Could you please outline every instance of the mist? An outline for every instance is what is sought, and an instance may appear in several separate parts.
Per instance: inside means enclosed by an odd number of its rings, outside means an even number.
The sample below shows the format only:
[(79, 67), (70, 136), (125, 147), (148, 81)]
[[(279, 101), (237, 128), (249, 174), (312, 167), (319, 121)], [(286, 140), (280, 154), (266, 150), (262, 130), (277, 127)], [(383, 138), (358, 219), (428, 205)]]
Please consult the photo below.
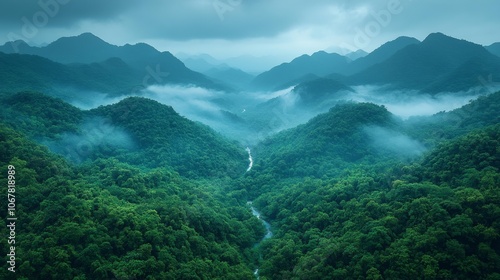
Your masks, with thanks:
[[(442, 93), (434, 95), (425, 94), (415, 90), (398, 91), (390, 90), (386, 87), (369, 85), (353, 87), (354, 92), (344, 91), (334, 92), (315, 97), (311, 94), (312, 98), (306, 97), (309, 93), (295, 91), (293, 87), (277, 91), (231, 92), (221, 92), (199, 87), (174, 85), (154, 85), (147, 88), (135, 95), (145, 97), (173, 107), (176, 112), (189, 119), (207, 125), (216, 131), (227, 137), (238, 141), (244, 146), (254, 146), (263, 140), (283, 130), (295, 127), (308, 121), (319, 114), (327, 112), (331, 108), (340, 103), (348, 101), (361, 102), (368, 102), (385, 106), (391, 113), (404, 119), (414, 116), (426, 116), (445, 111), (450, 111), (466, 104), (481, 95), (479, 91), (475, 90), (457, 93)], [(108, 105), (116, 103), (130, 96), (109, 97), (101, 93), (81, 93), (79, 99), (74, 100), (70, 103), (84, 110), (88, 110), (103, 105)]]
[[(293, 96), (289, 94), (292, 88), (270, 92), (220, 92), (198, 87), (190, 87), (170, 85), (156, 85), (149, 87), (142, 92), (141, 96), (155, 100), (163, 104), (171, 106), (181, 115), (191, 120), (205, 124), (227, 137), (238, 141), (244, 146), (253, 146), (271, 134), (283, 129), (283, 123), (288, 128), (295, 126), (296, 122), (291, 123), (293, 116), (286, 110), (294, 105)], [(283, 105), (271, 108), (264, 108), (266, 103), (271, 102), (276, 99), (282, 100)]]
[(78, 133), (70, 133), (62, 134), (57, 140), (45, 141), (41, 143), (48, 146), (51, 151), (58, 154), (75, 163), (81, 163), (90, 158), (97, 153), (112, 153), (118, 149), (123, 149), (132, 150), (136, 146), (130, 135), (123, 129), (119, 127), (111, 125), (108, 121), (102, 118), (93, 118), (87, 120), (79, 126)]
[(416, 90), (400, 90), (396, 91), (392, 90), (386, 90), (384, 87), (369, 85), (353, 87), (356, 93), (350, 94), (348, 98), (357, 102), (369, 102), (380, 105), (384, 105), (390, 112), (404, 119), (414, 116), (429, 116), (444, 111), (450, 111), (468, 104), (472, 100), (476, 99), (481, 95), (478, 91), (474, 89), (467, 92), (447, 93), (440, 93), (433, 95), (420, 92)]
[(401, 157), (415, 157), (419, 156), (426, 151), (425, 147), (422, 143), (403, 134), (389, 129), (377, 126), (371, 126), (367, 127), (364, 127), (363, 130), (366, 134), (370, 140), (372, 146), (378, 150), (383, 153), (387, 153)]

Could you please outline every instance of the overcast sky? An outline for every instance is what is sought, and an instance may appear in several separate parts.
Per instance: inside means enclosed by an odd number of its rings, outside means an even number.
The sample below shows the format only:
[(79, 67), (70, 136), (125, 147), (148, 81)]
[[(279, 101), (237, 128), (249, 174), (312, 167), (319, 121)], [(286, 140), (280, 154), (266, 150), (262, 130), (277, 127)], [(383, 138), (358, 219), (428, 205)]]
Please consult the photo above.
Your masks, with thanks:
[(339, 51), (343, 49), (362, 49), (370, 51), (387, 41), (405, 35), (422, 40), (430, 33), (439, 31), (451, 36), (485, 45), (500, 41), (500, 1), (494, 0), (329, 0), (141, 0), (0, 0), (0, 43), (19, 38), (36, 45), (49, 43), (63, 36), (73, 36), (85, 32), (91, 32), (108, 42), (118, 45), (129, 43), (146, 42), (163, 51), (167, 50), (173, 53), (208, 53), (220, 59), (245, 54), (257, 56), (276, 55), (285, 58), (292, 58), (304, 53), (310, 54), (319, 50)]

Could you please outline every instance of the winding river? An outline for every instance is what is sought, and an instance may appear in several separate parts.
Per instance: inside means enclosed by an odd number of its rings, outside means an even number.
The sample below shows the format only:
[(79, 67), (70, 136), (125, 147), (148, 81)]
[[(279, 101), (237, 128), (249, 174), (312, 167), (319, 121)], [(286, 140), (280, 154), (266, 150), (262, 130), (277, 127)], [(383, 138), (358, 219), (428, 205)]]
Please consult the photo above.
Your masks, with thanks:
[[(261, 242), (273, 236), (273, 234), (271, 230), (271, 225), (266, 221), (261, 218), (261, 213), (252, 205), (252, 201), (247, 202), (248, 206), (249, 205), (253, 215), (259, 219), (262, 222), (266, 229), (266, 234), (262, 239), (262, 240), (255, 244), (255, 246), (259, 246)], [(258, 268), (254, 271), (254, 275), (255, 275), (257, 279), (260, 279), (259, 274), (259, 268)]]
[(248, 154), (249, 158), (249, 165), (246, 171), (248, 172), (252, 169), (253, 165), (253, 159), (250, 148), (248, 147), (247, 146), (246, 150)]
[[(261, 242), (273, 236), (273, 234), (271, 230), (271, 225), (266, 221), (261, 218), (261, 213), (252, 205), (252, 201), (248, 201), (247, 203), (250, 207), (252, 214), (260, 220), (263, 224), (265, 226), (266, 232), (265, 236), (259, 242), (255, 244), (256, 247), (260, 245)], [(248, 147), (246, 148), (249, 158), (249, 165), (247, 169), (247, 173), (248, 172), (252, 169), (253, 165), (253, 159), (250, 148)], [(260, 279), (259, 274), (259, 268), (257, 268), (254, 272), (256, 279)]]

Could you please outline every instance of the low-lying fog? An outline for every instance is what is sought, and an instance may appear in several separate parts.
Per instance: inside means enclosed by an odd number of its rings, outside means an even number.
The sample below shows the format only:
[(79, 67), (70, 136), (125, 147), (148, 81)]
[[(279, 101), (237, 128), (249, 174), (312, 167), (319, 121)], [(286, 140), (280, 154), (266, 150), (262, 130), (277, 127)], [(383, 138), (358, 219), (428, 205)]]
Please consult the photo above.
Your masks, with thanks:
[[(206, 124), (222, 134), (239, 141), (246, 145), (254, 145), (268, 136), (281, 130), (293, 127), (306, 122), (311, 118), (326, 111), (337, 103), (344, 101), (367, 102), (383, 105), (392, 113), (404, 119), (414, 116), (430, 115), (443, 111), (448, 111), (461, 107), (480, 95), (477, 90), (458, 93), (442, 93), (434, 95), (424, 94), (417, 91), (388, 91), (381, 87), (371, 86), (359, 86), (353, 87), (355, 92), (332, 93), (332, 96), (318, 102), (313, 106), (309, 104), (305, 105), (293, 88), (271, 92), (250, 92), (230, 93), (214, 91), (202, 88), (171, 85), (154, 85), (141, 92), (140, 96), (152, 99), (164, 104), (172, 106), (179, 114), (192, 120)], [(128, 96), (116, 98), (108, 98), (103, 94), (93, 94), (91, 99), (71, 102), (74, 105), (85, 110), (118, 102)]]

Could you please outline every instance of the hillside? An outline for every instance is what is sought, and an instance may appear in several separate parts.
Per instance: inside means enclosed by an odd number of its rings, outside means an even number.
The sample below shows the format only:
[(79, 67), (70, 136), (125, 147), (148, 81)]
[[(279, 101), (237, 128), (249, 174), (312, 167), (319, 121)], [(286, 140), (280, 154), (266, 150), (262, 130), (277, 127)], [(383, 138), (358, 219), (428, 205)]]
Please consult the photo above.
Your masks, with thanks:
[[(385, 61), (373, 66), (350, 77), (349, 82), (353, 84), (368, 84), (391, 85), (396, 88), (411, 89), (424, 89), (427, 85), (436, 81), (436, 80), (449, 78), (454, 75), (459, 79), (459, 74), (451, 74), (455, 71), (460, 72), (459, 66), (465, 67), (466, 63), (477, 63), (492, 62), (496, 65), (488, 68), (497, 68), (498, 59), (481, 46), (462, 40), (455, 39), (439, 33), (430, 34), (422, 43), (408, 46), (398, 52)], [(469, 81), (468, 83), (459, 85), (459, 89), (477, 87), (477, 81)], [(463, 81), (457, 80), (445, 80), (452, 85), (455, 81), (460, 84)]]
[(312, 56), (307, 55), (303, 55), (295, 59), (288, 63), (284, 63), (275, 67), (270, 70), (259, 75), (254, 79), (251, 85), (254, 88), (272, 90), (299, 78), (311, 74), (319, 76), (325, 76), (329, 74), (339, 72), (347, 66), (350, 60), (350, 59), (334, 53), (330, 54), (322, 51), (314, 53)]
[(248, 163), (247, 155), (243, 147), (224, 138), (208, 127), (182, 117), (170, 107), (148, 99), (138, 97), (125, 99), (116, 104), (98, 108), (90, 111), (83, 111), (68, 104), (61, 100), (37, 93), (21, 93), (3, 98), (2, 102), (6, 110), (2, 111), (1, 118), (5, 123), (33, 139), (45, 144), (54, 151), (77, 163), (100, 158), (115, 157), (125, 162), (150, 168), (165, 167), (178, 172), (183, 176), (212, 178), (211, 177), (239, 176), (246, 170)]
[(478, 128), (482, 128), (500, 123), (500, 116), (498, 113), (500, 110), (500, 92), (496, 92), (479, 98), (460, 108), (447, 112), (440, 112), (432, 116), (422, 117), (415, 117), (411, 118), (405, 122), (406, 130), (414, 137), (424, 142), (434, 145), (444, 140), (450, 140), (468, 133)]
[[(147, 171), (110, 159), (100, 159), (94, 163), (79, 167), (71, 167), (61, 158), (50, 153), (47, 149), (28, 140), (22, 135), (0, 124), (0, 166), (5, 169), (8, 164), (15, 167), (17, 206), (15, 210), (16, 216), (22, 218), (22, 227), (16, 227), (16, 253), (18, 265), (16, 276), (32, 279), (70, 279), (77, 278), (110, 279), (146, 278), (152, 274), (165, 279), (180, 279), (194, 276), (214, 278), (254, 279), (250, 265), (253, 259), (251, 249), (264, 231), (263, 227), (247, 208), (223, 198), (215, 186), (188, 181), (177, 174), (160, 167)], [(0, 274), (1, 279), (12, 279), (12, 273), (6, 269), (1, 269)], [(0, 183), (7, 185), (7, 177), (2, 173)], [(7, 199), (2, 199), (0, 206), (7, 209)], [(5, 242), (1, 246), (7, 253), (9, 244)], [(8, 235), (7, 227), (2, 227), (1, 234)], [(6, 220), (6, 211), (0, 216)]]
[(365, 130), (371, 127), (377, 127), (390, 131), (397, 126), (397, 120), (385, 108), (373, 104), (365, 103), (358, 104), (352, 103), (334, 106), (328, 113), (319, 115), (305, 124), (289, 130), (284, 131), (262, 142), (255, 150), (257, 160), (255, 168), (260, 172), (271, 173), (276, 178), (284, 178), (310, 176), (319, 177), (324, 175), (333, 176), (352, 164), (357, 164), (373, 162), (375, 156), (383, 156), (384, 152), (379, 153), (377, 147), (372, 145), (372, 141)]
[(322, 78), (317, 79), (301, 83), (294, 87), (293, 92), (297, 94), (300, 98), (300, 105), (305, 107), (320, 104), (331, 99), (336, 99), (340, 98), (343, 92), (354, 92), (353, 89), (333, 79)]
[(153, 168), (160, 166), (170, 166), (182, 175), (190, 177), (206, 177), (237, 176), (243, 174), (248, 164), (247, 157), (245, 150), (234, 142), (227, 140), (208, 127), (191, 121), (181, 116), (170, 107), (148, 99), (137, 97), (125, 98), (115, 105), (103, 106), (90, 111), (91, 115), (109, 120), (110, 124), (125, 129), (131, 136), (140, 148), (138, 153), (128, 154), (121, 159), (124, 161)]
[(500, 200), (496, 193), (500, 184), (498, 169), (500, 162), (499, 146), (500, 126), (496, 125), (467, 135), (451, 142), (445, 143), (417, 163), (405, 166), (395, 165), (391, 171), (382, 172), (365, 167), (360, 170), (353, 170), (340, 178), (316, 180), (308, 179), (268, 189), (268, 193), (260, 196), (255, 202), (278, 230), (274, 241), (263, 245), (263, 261), (260, 274), (268, 279), (354, 279), (358, 278), (375, 279), (404, 279), (408, 276), (424, 279), (452, 278), (461, 279), (493, 279), (497, 277), (500, 260), (497, 247), (499, 243), (498, 226)]
[(11, 127), (33, 139), (40, 139), (47, 138), (56, 139), (65, 133), (77, 132), (79, 124), (84, 120), (84, 113), (79, 109), (59, 99), (35, 92), (21, 92), (16, 94), (3, 96), (0, 99), (0, 105), (3, 109), (0, 113), (0, 120)]
[(356, 60), (349, 64), (346, 70), (340, 73), (347, 75), (351, 75), (366, 69), (372, 66), (385, 61), (402, 49), (408, 46), (413, 45), (420, 43), (417, 39), (409, 37), (402, 36), (397, 38), (382, 45), (365, 56)]
[(485, 47), (488, 51), (497, 56), (500, 57), (500, 42), (496, 43), (495, 43), (491, 45)]
[(141, 83), (140, 73), (128, 66), (118, 59), (110, 59), (100, 63), (63, 65), (41, 57), (32, 55), (6, 54), (0, 52), (0, 90), (7, 92), (30, 91), (41, 91), (70, 100), (78, 99), (97, 92), (115, 94), (127, 94), (131, 93), (133, 89), (138, 87)]
[[(44, 47), (31, 47), (25, 44), (17, 45), (19, 53), (23, 54), (28, 54), (40, 56), (62, 64), (68, 64), (72, 63), (87, 64), (99, 63), (112, 58), (118, 58), (125, 62), (126, 65), (136, 71), (134, 79), (138, 81), (136, 86), (144, 86), (144, 79), (148, 78), (146, 86), (152, 84), (185, 84), (217, 89), (222, 90), (224, 87), (215, 83), (203, 75), (189, 69), (178, 59), (169, 52), (161, 52), (146, 44), (142, 43), (132, 45), (116, 46), (108, 43), (90, 33), (84, 33), (78, 36), (61, 38), (50, 44)], [(9, 42), (0, 48), (0, 52), (9, 53), (18, 53), (13, 47), (14, 44)], [(94, 73), (97, 77), (102, 73)], [(129, 89), (127, 93), (131, 93), (132, 89)]]
[[(14, 43), (22, 53), (12, 53), (12, 43), (0, 48), (0, 182), (5, 188), (0, 200), (0, 217), (6, 224), (0, 230), (5, 239), (0, 245), (6, 257), (0, 269), (0, 279), (115, 279), (119, 280), (190, 279), (272, 280), (277, 279), (427, 279), (500, 279), (500, 96), (496, 82), (500, 80), (500, 60), (489, 48), (434, 32), (421, 42), (411, 37), (398, 38), (355, 60), (324, 52), (304, 55), (256, 76), (220, 65), (208, 55), (194, 56), (221, 67), (207, 71), (211, 78), (190, 70), (168, 52), (161, 52), (146, 44), (114, 46), (87, 32), (79, 36), (62, 38), (44, 47), (33, 47), (20, 41)], [(251, 10), (249, 2), (220, 22), (213, 12), (209, 14), (226, 27), (237, 27), (238, 13)], [(240, 58), (250, 69), (273, 61), (271, 57), (258, 59), (249, 56)], [(51, 25), (63, 20), (64, 16), (51, 20)], [(141, 93), (148, 85), (170, 85), (153, 87)]]

